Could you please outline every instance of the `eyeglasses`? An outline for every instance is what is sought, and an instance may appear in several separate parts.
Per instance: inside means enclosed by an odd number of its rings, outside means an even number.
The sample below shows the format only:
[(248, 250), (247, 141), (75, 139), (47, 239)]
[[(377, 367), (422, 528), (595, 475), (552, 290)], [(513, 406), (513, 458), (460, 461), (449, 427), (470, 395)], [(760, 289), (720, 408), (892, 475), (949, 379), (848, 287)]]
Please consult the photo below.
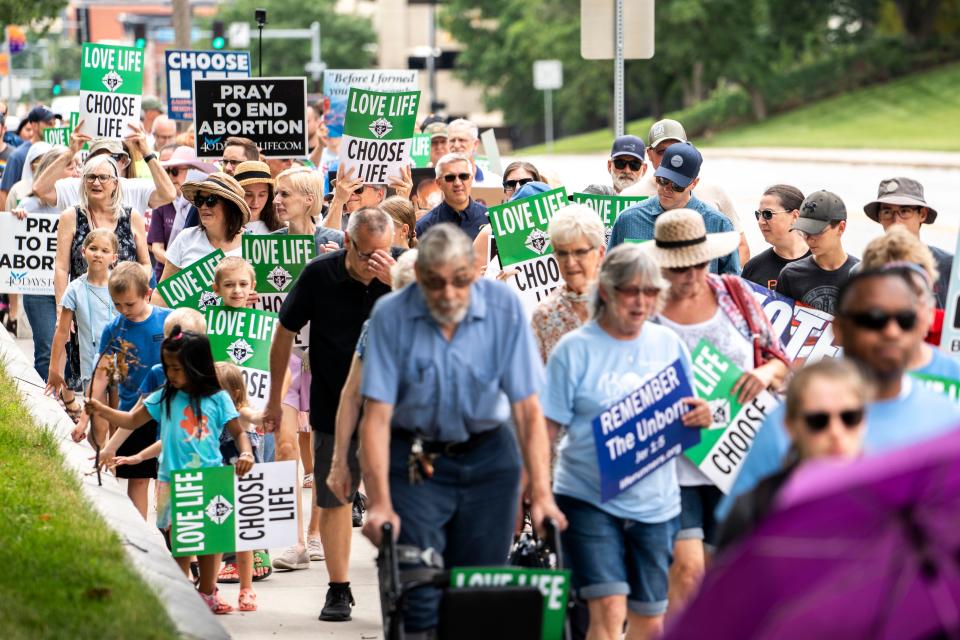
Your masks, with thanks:
[(110, 156), (122, 169), (129, 165), (130, 161), (130, 157), (125, 153), (111, 153)]
[(168, 175), (174, 178), (178, 177), (182, 169), (178, 167), (173, 167), (171, 168), (166, 168), (165, 171)]
[(911, 310), (905, 310), (892, 313), (887, 313), (877, 309), (873, 309), (868, 311), (849, 314), (850, 320), (858, 327), (872, 331), (880, 331), (886, 328), (891, 321), (895, 321), (902, 331), (911, 331), (916, 325), (918, 317), (915, 311)]
[(661, 176), (656, 176), (655, 180), (658, 185), (671, 188), (674, 192), (678, 193), (682, 193), (687, 187), (682, 187), (670, 180)]
[(682, 274), (686, 273), (692, 269), (695, 270), (703, 270), (709, 265), (709, 261), (697, 264), (688, 266), (680, 267), (670, 267), (666, 269), (675, 274)]
[(824, 431), (828, 426), (832, 418), (838, 416), (847, 430), (852, 430), (862, 423), (865, 413), (863, 406), (858, 408), (846, 410), (837, 413), (819, 412), (804, 413), (803, 418), (804, 422), (808, 430), (812, 433), (819, 433)]
[(617, 158), (612, 160), (614, 167), (618, 170), (622, 170), (629, 166), (630, 170), (636, 172), (641, 170), (643, 162), (639, 160), (628, 160), (621, 158)]
[(560, 250), (554, 250), (555, 258), (560, 261), (573, 257), (576, 261), (582, 259), (595, 250), (595, 248), (582, 248), (570, 251)]
[(467, 288), (473, 283), (474, 279), (472, 275), (457, 275), (451, 280), (433, 277), (426, 277), (419, 281), (420, 286), (426, 289), (435, 291), (444, 289), (451, 284), (454, 288), (461, 289)]
[(920, 209), (919, 207), (914, 207), (904, 206), (896, 209), (881, 207), (879, 211), (878, 217), (882, 219), (891, 220), (895, 218), (901, 220), (909, 220), (919, 213)]
[(240, 164), (246, 160), (231, 160), (225, 158), (221, 160), (221, 164), (224, 165), (228, 165), (236, 167)]
[(357, 243), (351, 238), (351, 243), (357, 255), (360, 260), (365, 262), (370, 260), (373, 254), (377, 251), (376, 249), (370, 252), (361, 252)]
[(503, 180), (503, 184), (502, 182), (504, 191), (513, 191), (517, 189), (515, 188), (521, 187), (526, 184), (533, 181), (533, 178), (522, 178), (520, 179)]
[(205, 205), (209, 208), (213, 207), (222, 199), (218, 196), (210, 194), (205, 196), (202, 194), (196, 194), (193, 201), (194, 205), (199, 209)]
[(99, 181), (101, 183), (105, 183), (116, 180), (116, 176), (109, 175), (105, 174), (89, 174), (85, 176), (85, 181), (89, 184), (93, 184)]
[(472, 177), (469, 173), (450, 174), (445, 174), (443, 177), (444, 181), (448, 183), (453, 183), (458, 179), (464, 183), (468, 182)]
[(759, 221), (761, 217), (767, 221), (771, 220), (774, 215), (778, 213), (783, 213), (789, 210), (784, 210), (776, 211), (768, 209), (758, 210), (754, 211), (757, 221)]
[(615, 286), (614, 289), (624, 297), (630, 299), (636, 298), (641, 294), (647, 297), (654, 297), (659, 296), (661, 289), (657, 287), (640, 287), (634, 286), (630, 287), (622, 286)]

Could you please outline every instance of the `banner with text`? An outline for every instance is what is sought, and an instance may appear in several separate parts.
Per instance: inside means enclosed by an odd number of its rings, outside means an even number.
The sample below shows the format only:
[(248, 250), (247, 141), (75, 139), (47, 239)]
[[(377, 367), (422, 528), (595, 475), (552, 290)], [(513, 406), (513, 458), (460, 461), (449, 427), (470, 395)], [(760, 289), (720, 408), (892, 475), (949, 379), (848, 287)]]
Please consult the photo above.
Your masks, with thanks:
[(658, 373), (650, 376), (635, 390), (596, 417), (592, 423), (601, 483), (601, 500), (605, 502), (615, 497), (684, 451), (700, 442), (700, 429), (684, 427), (681, 418), (689, 410), (683, 399), (695, 396), (679, 359)]
[(221, 249), (216, 250), (166, 279), (159, 282), (157, 288), (162, 298), (170, 308), (188, 307), (204, 312), (207, 307), (220, 305), (222, 300), (213, 292), (214, 272), (217, 265), (225, 256)]
[(505, 268), (517, 263), (552, 254), (553, 250), (548, 233), (548, 225), (554, 213), (569, 203), (565, 189), (561, 187), (537, 195), (490, 207), (488, 211), (492, 235), (496, 243), (501, 266)]
[(909, 374), (921, 383), (920, 384), (936, 392), (946, 396), (955, 402), (960, 403), (960, 381), (940, 376), (931, 375), (912, 372)]
[(415, 168), (427, 168), (430, 166), (431, 144), (431, 134), (418, 133), (413, 136), (411, 151), (411, 162)]
[(296, 495), (297, 470), (295, 460), (256, 464), (246, 476), (238, 478), (233, 466), (177, 470), (173, 472), (170, 487), (172, 526), (170, 538), (173, 556), (202, 555), (283, 547), (294, 544), (297, 538)]
[(814, 362), (825, 357), (842, 357), (842, 349), (836, 343), (832, 327), (833, 316), (823, 311), (808, 307), (758, 284), (743, 280), (752, 289), (755, 298), (761, 306), (773, 326), (775, 335), (779, 335), (787, 356), (793, 363)]
[(233, 136), (245, 137), (254, 141), (264, 156), (275, 158), (301, 158), (309, 155), (306, 126), (306, 78), (253, 78), (213, 79), (193, 77), (195, 138), (196, 152), (199, 158), (218, 159), (222, 157), (226, 139)]
[(420, 95), (419, 91), (392, 93), (369, 91), (351, 88), (348, 99), (343, 138), (340, 148), (340, 165), (345, 172), (355, 168), (353, 176), (369, 184), (388, 184), (390, 177), (400, 177), (401, 168), (410, 164), (412, 141), (415, 128)]
[(31, 214), (22, 220), (18, 220), (11, 212), (0, 212), (0, 293), (13, 294), (54, 295), (54, 280), (59, 214)]
[(585, 204), (595, 210), (599, 215), (604, 225), (608, 242), (612, 227), (617, 218), (625, 209), (647, 199), (647, 196), (631, 196), (605, 195), (581, 193), (574, 193), (572, 197), (574, 202)]
[[(247, 234), (242, 237), (242, 256), (253, 265), (257, 283), (256, 290), (259, 294), (257, 302), (252, 308), (279, 314), (281, 306), (305, 267), (315, 256), (316, 247), (314, 237), (307, 235), (261, 235)], [(295, 337), (294, 347), (305, 348), (309, 343), (309, 322)]]
[(278, 320), (277, 314), (253, 309), (215, 306), (206, 308), (207, 332), (214, 360), (218, 362), (231, 362), (239, 367), (243, 375), (247, 390), (247, 397), (253, 407), (260, 409), (266, 406), (271, 382), (269, 359), (269, 353), (272, 339)]
[[(69, 126), (55, 127), (48, 127), (43, 130), (43, 141), (51, 145), (69, 146), (70, 140), (70, 136), (73, 130), (77, 125), (79, 121), (79, 112), (71, 112), (69, 118)], [(85, 150), (88, 145), (84, 144)]]
[(754, 439), (765, 418), (780, 402), (771, 392), (765, 390), (749, 403), (741, 405), (731, 389), (743, 372), (731, 360), (721, 353), (708, 340), (701, 340), (692, 353), (693, 383), (697, 396), (708, 401), (712, 416), (711, 428), (701, 430), (701, 440), (699, 444), (685, 451), (684, 455), (695, 464), (723, 493), (728, 493), (736, 477)]
[(144, 50), (134, 47), (83, 43), (82, 50), (80, 89), (80, 119), (84, 121), (82, 132), (94, 138), (104, 138), (121, 139), (131, 134), (132, 130), (127, 124), (140, 125), (141, 105), (142, 101)]
[[(941, 339), (939, 347), (942, 351), (954, 357), (960, 357), (960, 259), (954, 259), (951, 270), (947, 294), (945, 312), (943, 322)], [(958, 234), (956, 248), (960, 252), (960, 234)]]
[(168, 102), (168, 117), (175, 120), (193, 121), (193, 78), (217, 79), (232, 78), (248, 78), (250, 74), (250, 53), (245, 51), (215, 51), (167, 50), (165, 53)]
[(414, 70), (365, 70), (361, 69), (345, 70), (328, 70), (324, 70), (323, 93), (329, 100), (329, 107), (324, 116), (329, 138), (337, 138), (343, 135), (347, 104), (350, 88), (376, 91), (399, 92), (416, 91), (418, 87), (418, 72)]

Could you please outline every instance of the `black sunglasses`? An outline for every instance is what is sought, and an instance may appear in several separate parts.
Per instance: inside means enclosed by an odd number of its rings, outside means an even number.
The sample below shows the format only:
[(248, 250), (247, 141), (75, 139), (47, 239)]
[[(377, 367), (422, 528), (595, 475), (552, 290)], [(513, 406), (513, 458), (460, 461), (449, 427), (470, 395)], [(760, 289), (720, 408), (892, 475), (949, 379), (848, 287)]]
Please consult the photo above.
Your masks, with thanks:
[(704, 262), (698, 264), (682, 267), (669, 267), (668, 270), (672, 273), (678, 274), (682, 274), (687, 272), (692, 269), (699, 270), (706, 268), (709, 264), (709, 262)]
[(211, 208), (217, 204), (221, 199), (219, 196), (210, 194), (211, 195), (196, 194), (193, 201), (194, 204), (198, 209), (205, 205)]
[(865, 412), (864, 407), (842, 411), (837, 414), (825, 412), (804, 413), (803, 418), (807, 428), (812, 433), (819, 433), (824, 431), (830, 423), (831, 418), (835, 415), (838, 415), (846, 429), (851, 430), (858, 426), (863, 420)]
[(466, 183), (472, 176), (468, 173), (450, 174), (445, 174), (443, 177), (444, 181), (448, 183), (453, 183), (458, 179), (462, 182)]
[(759, 221), (761, 217), (767, 221), (771, 220), (774, 215), (778, 213), (782, 213), (787, 212), (787, 210), (773, 211), (775, 210), (765, 209), (763, 210), (757, 210), (754, 212), (757, 220)]
[(682, 187), (670, 180), (661, 176), (658, 176), (654, 178), (658, 185), (665, 187), (670, 187), (674, 192), (679, 193), (683, 192), (686, 187)]
[(617, 159), (613, 159), (613, 163), (614, 167), (618, 170), (622, 170), (626, 167), (629, 167), (633, 171), (639, 171), (642, 166), (642, 161), (638, 160), (630, 160), (619, 158), (615, 158)]
[(517, 189), (515, 188), (521, 187), (526, 184), (533, 181), (533, 178), (523, 178), (519, 179), (504, 180), (502, 184), (505, 191), (507, 190), (512, 191)]
[(181, 171), (181, 168), (177, 167), (172, 167), (170, 168), (166, 168), (165, 171), (170, 176), (175, 178), (178, 177)]
[(911, 310), (905, 310), (890, 314), (875, 309), (864, 312), (849, 314), (849, 317), (854, 324), (862, 328), (873, 331), (880, 331), (886, 328), (891, 321), (895, 321), (902, 331), (910, 331), (916, 326), (917, 320), (917, 315), (915, 311)]

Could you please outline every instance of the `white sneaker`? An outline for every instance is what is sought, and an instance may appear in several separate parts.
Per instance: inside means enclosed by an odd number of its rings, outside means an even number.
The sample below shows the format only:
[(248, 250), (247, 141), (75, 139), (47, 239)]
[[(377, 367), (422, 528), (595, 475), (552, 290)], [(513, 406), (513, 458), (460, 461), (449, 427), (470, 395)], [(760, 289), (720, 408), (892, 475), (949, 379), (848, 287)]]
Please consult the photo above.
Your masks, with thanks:
[(320, 538), (315, 538), (311, 537), (307, 539), (306, 550), (311, 561), (321, 561), (325, 559), (323, 547)]
[(272, 564), (275, 569), (288, 570), (308, 569), (310, 566), (310, 557), (305, 549), (298, 550), (294, 545), (286, 549), (280, 556), (273, 558)]

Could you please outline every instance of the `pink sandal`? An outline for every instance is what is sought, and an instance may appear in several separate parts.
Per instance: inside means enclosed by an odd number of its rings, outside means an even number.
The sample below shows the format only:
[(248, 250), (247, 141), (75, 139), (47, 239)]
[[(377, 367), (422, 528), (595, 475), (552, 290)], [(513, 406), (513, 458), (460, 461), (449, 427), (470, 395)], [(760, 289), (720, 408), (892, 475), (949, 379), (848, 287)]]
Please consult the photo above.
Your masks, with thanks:
[(217, 615), (222, 615), (230, 613), (233, 611), (233, 607), (220, 598), (219, 589), (215, 589), (213, 594), (208, 595), (203, 593), (198, 590), (198, 593), (207, 605), (211, 612)]
[(240, 590), (238, 604), (238, 610), (242, 612), (251, 612), (257, 610), (256, 593), (252, 588), (244, 588)]

